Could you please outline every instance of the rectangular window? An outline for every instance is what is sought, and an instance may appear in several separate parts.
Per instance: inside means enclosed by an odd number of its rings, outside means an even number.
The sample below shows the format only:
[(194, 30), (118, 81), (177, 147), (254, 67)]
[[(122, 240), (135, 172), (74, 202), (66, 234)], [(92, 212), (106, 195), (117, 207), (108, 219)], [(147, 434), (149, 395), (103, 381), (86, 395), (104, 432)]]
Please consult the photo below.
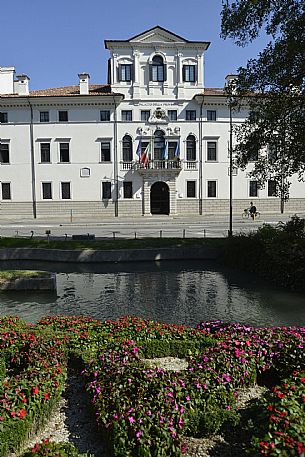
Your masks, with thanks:
[[(52, 199), (52, 183), (48, 182), (44, 182), (43, 184), (42, 182), (42, 198), (45, 199)], [(61, 183), (64, 184), (70, 184), (68, 183)]]
[(275, 197), (276, 195), (276, 181), (272, 180), (269, 180), (268, 183), (268, 197)]
[(5, 163), (9, 163), (9, 144), (5, 143), (1, 143), (0, 146), (0, 163), (5, 164)]
[(106, 200), (111, 199), (111, 182), (102, 182), (102, 199)]
[(58, 111), (58, 118), (59, 122), (68, 122), (68, 111)]
[(69, 163), (70, 161), (69, 147), (69, 143), (60, 143), (60, 162), (63, 163)]
[(152, 64), (150, 67), (150, 80), (154, 82), (163, 82), (166, 80), (165, 73), (166, 75), (165, 69), (165, 65), (160, 63), (161, 64)]
[(196, 196), (196, 181), (187, 181), (187, 198), (195, 198)]
[(49, 111), (41, 111), (40, 114), (40, 122), (49, 122)]
[(124, 181), (126, 182), (123, 182), (123, 194), (124, 198), (131, 199), (133, 195), (132, 194), (132, 182), (128, 181)]
[(207, 121), (216, 121), (216, 110), (207, 110)]
[(170, 142), (172, 141), (168, 142), (168, 160), (174, 160), (176, 156), (177, 144), (177, 142)]
[(110, 142), (102, 142), (101, 145), (101, 162), (109, 162), (111, 161), (110, 146)]
[(249, 184), (249, 197), (257, 197), (258, 195), (258, 185), (257, 181), (250, 181)]
[(8, 117), (7, 112), (0, 112), (0, 123), (8, 123)]
[(50, 143), (40, 143), (41, 161), (41, 163), (50, 163)]
[(170, 121), (177, 121), (177, 110), (168, 110), (168, 116)]
[(11, 183), (7, 183), (3, 182), (1, 184), (2, 196), (2, 200), (11, 200)]
[(216, 197), (216, 181), (212, 180), (214, 181), (208, 181), (207, 184), (207, 196), (210, 198)]
[(207, 161), (216, 161), (217, 159), (217, 143), (214, 141), (208, 141), (207, 144)]
[(150, 111), (148, 110), (142, 110), (141, 113), (141, 121), (145, 121), (144, 122), (148, 121), (148, 120), (150, 116)]
[(119, 66), (119, 80), (122, 81), (132, 81), (132, 65), (130, 64), (122, 64), (120, 65)]
[(183, 68), (183, 81), (186, 82), (195, 82), (195, 65), (184, 65)]
[(132, 121), (132, 111), (130, 110), (122, 110), (121, 115), (122, 117), (122, 121), (124, 121), (128, 122)]
[(196, 120), (196, 110), (186, 110), (186, 120), (193, 121), (191, 120)]
[(100, 113), (100, 121), (104, 122), (108, 121), (109, 123), (110, 119), (110, 110), (101, 110)]
[(71, 199), (71, 186), (70, 182), (61, 182), (61, 193), (62, 199)]

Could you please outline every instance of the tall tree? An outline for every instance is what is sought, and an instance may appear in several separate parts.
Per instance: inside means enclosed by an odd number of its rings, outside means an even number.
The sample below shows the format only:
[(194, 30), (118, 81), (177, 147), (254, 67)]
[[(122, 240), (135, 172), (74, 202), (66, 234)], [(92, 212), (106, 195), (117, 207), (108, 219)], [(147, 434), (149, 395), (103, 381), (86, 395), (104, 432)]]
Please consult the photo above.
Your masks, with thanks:
[(222, 19), (222, 38), (234, 38), (237, 45), (244, 46), (255, 39), (263, 29), (270, 37), (270, 41), (264, 50), (260, 52), (257, 58), (249, 60), (245, 68), (239, 68), (235, 88), (241, 96), (242, 104), (246, 99), (250, 109), (248, 118), (243, 126), (236, 131), (237, 143), (235, 149), (238, 165), (243, 169), (259, 151), (263, 150), (249, 175), (257, 180), (262, 188), (268, 179), (276, 183), (275, 191), (281, 198), (281, 208), (283, 212), (284, 202), (289, 196), (290, 177), (297, 172), (299, 180), (304, 180), (305, 172), (305, 0), (223, 0)]

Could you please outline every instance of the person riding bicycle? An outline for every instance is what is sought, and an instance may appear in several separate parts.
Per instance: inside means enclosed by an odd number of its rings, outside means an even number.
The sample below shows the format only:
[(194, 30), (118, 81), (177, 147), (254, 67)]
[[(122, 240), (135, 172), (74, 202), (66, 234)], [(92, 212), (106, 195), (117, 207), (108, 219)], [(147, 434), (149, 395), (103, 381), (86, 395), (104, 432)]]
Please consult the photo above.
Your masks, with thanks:
[(250, 205), (249, 212), (252, 219), (254, 220), (256, 215), (257, 210), (255, 205), (254, 205), (252, 201), (251, 200)]

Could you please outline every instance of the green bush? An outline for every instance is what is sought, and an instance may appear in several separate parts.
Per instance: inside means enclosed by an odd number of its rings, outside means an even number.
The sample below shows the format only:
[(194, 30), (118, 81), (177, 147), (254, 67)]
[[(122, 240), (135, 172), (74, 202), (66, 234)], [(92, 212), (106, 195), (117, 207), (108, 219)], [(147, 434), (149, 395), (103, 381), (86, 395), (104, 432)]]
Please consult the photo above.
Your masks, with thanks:
[(249, 271), (254, 272), (261, 276), (271, 280), (284, 287), (301, 290), (305, 290), (305, 220), (294, 216), (287, 223), (282, 223), (275, 227), (265, 224), (254, 233), (232, 237), (228, 241), (221, 259), (223, 263), (231, 266)]
[(240, 415), (236, 411), (232, 410), (228, 410), (223, 407), (222, 408), (218, 405), (209, 404), (206, 408), (202, 409), (197, 409), (192, 412), (188, 418), (188, 430), (187, 435), (198, 438), (209, 436), (217, 434), (224, 428), (235, 427), (239, 423), (240, 419)]
[(183, 358), (196, 355), (200, 353), (204, 348), (212, 346), (215, 344), (215, 340), (211, 337), (207, 337), (203, 340), (198, 341), (184, 340), (148, 340), (144, 342), (142, 346), (144, 355), (147, 358), (174, 357)]

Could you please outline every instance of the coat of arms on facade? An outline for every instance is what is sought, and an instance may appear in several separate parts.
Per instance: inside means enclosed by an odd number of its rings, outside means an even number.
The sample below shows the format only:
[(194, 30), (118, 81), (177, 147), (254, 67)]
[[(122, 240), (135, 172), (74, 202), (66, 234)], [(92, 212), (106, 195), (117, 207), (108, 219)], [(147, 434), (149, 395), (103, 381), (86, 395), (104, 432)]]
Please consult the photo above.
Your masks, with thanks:
[(165, 110), (160, 107), (157, 107), (150, 117), (148, 121), (150, 123), (168, 123), (169, 121), (169, 119), (167, 115), (166, 114)]

